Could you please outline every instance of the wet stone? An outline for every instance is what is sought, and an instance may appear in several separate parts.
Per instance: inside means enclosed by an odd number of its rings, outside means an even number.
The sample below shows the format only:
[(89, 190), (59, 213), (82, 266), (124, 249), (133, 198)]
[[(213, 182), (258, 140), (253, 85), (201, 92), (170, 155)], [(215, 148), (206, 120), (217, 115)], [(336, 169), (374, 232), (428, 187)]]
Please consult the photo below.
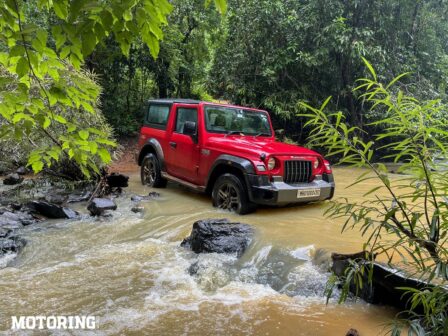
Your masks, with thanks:
[(113, 200), (105, 198), (94, 198), (89, 204), (87, 208), (90, 212), (92, 216), (100, 216), (104, 214), (106, 210), (114, 210), (118, 209), (116, 204)]
[(16, 170), (16, 173), (19, 175), (25, 175), (30, 172), (29, 171), (26, 167), (22, 166), (20, 167)]
[(77, 212), (69, 208), (63, 207), (59, 205), (54, 204), (43, 201), (32, 201), (26, 205), (33, 211), (48, 218), (59, 219), (72, 219), (78, 216)]
[(131, 198), (131, 200), (135, 202), (148, 201), (156, 199), (160, 197), (160, 193), (156, 192), (150, 192), (149, 194), (145, 196), (137, 195), (133, 195)]
[(125, 175), (121, 174), (113, 173), (106, 177), (108, 186), (111, 188), (124, 188), (128, 187), (128, 185), (129, 177)]
[(235, 253), (239, 256), (241, 256), (250, 244), (252, 240), (254, 232), (253, 228), (250, 225), (241, 223), (233, 223), (226, 219), (209, 219), (205, 220), (200, 220), (194, 223), (191, 234), (188, 238), (184, 239), (181, 246), (191, 249), (194, 253)]
[(6, 185), (14, 185), (22, 183), (24, 179), (24, 178), (20, 176), (18, 175), (20, 174), (15, 173), (7, 175), (5, 179), (3, 180), (3, 184)]
[(24, 239), (17, 237), (10, 237), (8, 238), (0, 238), (0, 256), (6, 253), (17, 253), (26, 245), (26, 241)]
[(143, 213), (145, 209), (144, 207), (140, 206), (136, 206), (132, 207), (131, 211), (135, 213)]

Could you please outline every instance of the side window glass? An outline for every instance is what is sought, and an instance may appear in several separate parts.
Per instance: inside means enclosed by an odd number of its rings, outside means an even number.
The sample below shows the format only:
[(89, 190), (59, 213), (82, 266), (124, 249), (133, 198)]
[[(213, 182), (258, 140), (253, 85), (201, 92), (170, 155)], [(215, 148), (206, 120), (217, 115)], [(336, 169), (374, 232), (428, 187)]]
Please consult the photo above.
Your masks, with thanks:
[(149, 108), (146, 118), (146, 123), (152, 126), (165, 129), (168, 119), (169, 115), (170, 107), (169, 105), (163, 105), (153, 104), (155, 105), (150, 105)]
[(186, 121), (189, 121), (197, 123), (198, 120), (197, 109), (193, 108), (178, 108), (177, 110), (176, 123), (175, 132), (178, 133), (183, 134), (184, 132), (184, 125)]

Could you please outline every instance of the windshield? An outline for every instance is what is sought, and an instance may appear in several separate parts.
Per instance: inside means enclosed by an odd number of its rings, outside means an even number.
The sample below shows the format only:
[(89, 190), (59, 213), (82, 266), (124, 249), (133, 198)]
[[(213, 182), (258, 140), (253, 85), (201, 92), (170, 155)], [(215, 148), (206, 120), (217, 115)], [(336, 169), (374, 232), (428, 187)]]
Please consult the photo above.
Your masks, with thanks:
[(236, 134), (241, 133), (245, 135), (272, 136), (268, 116), (266, 113), (234, 108), (218, 106), (205, 106), (205, 111), (206, 127), (207, 131), (217, 133)]

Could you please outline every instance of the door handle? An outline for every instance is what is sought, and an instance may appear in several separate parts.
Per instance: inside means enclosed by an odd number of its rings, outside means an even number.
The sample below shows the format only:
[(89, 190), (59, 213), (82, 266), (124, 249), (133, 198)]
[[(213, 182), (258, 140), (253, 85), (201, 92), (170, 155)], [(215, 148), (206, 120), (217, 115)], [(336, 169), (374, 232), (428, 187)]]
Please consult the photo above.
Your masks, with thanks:
[(175, 142), (169, 142), (169, 144), (172, 148), (176, 148), (177, 147), (177, 143)]

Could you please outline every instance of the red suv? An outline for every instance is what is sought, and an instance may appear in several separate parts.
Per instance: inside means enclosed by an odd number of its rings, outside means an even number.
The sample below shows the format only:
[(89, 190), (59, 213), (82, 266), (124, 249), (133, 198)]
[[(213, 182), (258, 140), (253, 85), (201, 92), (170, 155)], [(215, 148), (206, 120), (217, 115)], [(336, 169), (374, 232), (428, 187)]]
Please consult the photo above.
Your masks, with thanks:
[(257, 204), (268, 205), (284, 205), (294, 203), (319, 201), (333, 198), (335, 184), (329, 162), (316, 152), (305, 148), (276, 141), (269, 115), (266, 111), (237, 106), (182, 99), (160, 99), (149, 101), (143, 126), (140, 133), (138, 163), (141, 167), (141, 183), (157, 188), (166, 186), (168, 180), (211, 195), (215, 207), (231, 210), (239, 214), (245, 214), (255, 210)]

